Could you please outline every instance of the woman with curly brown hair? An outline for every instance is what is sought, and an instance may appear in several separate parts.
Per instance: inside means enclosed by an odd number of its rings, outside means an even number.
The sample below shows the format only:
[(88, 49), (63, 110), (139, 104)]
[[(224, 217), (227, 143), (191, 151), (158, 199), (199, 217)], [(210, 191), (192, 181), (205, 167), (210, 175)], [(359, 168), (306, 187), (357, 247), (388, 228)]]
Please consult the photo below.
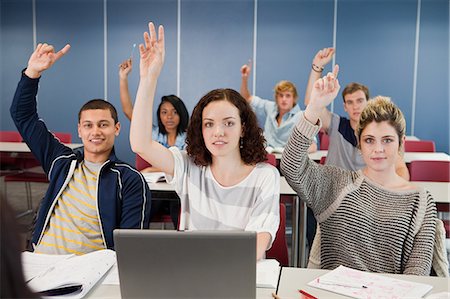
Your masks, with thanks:
[(262, 258), (274, 239), (279, 223), (279, 174), (276, 168), (264, 162), (266, 155), (262, 130), (258, 127), (256, 117), (251, 108), (237, 91), (229, 89), (216, 89), (205, 95), (194, 108), (187, 132), (187, 154), (174, 147), (168, 149), (151, 139), (152, 120), (151, 116), (157, 80), (164, 62), (164, 29), (160, 25), (157, 39), (154, 25), (150, 22), (149, 27), (150, 33), (144, 32), (145, 45), (140, 45), (140, 80), (131, 124), (130, 137), (132, 149), (151, 164), (165, 172), (167, 181), (174, 185), (181, 202), (179, 230), (244, 230), (257, 232), (257, 260)]

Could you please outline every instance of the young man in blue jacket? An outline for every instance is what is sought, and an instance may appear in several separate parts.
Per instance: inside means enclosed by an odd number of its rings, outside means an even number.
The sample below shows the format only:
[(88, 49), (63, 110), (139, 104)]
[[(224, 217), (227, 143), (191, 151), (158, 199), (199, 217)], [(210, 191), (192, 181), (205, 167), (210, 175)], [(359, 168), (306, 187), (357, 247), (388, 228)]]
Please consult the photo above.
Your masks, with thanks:
[(68, 44), (56, 54), (52, 45), (39, 44), (29, 59), (27, 68), (23, 72), (10, 109), (11, 115), (24, 140), (41, 164), (49, 180), (49, 186), (38, 212), (36, 224), (31, 241), (36, 252), (52, 254), (65, 254), (69, 253), (82, 254), (105, 248), (114, 249), (113, 232), (114, 228), (130, 228), (143, 229), (149, 227), (151, 196), (147, 183), (139, 172), (116, 157), (114, 151), (114, 142), (120, 131), (117, 112), (113, 105), (106, 101), (97, 99), (87, 102), (81, 109), (78, 115), (78, 133), (84, 145), (83, 151), (74, 151), (57, 140), (38, 116), (36, 98), (39, 80), (43, 72), (48, 69), (71, 48)]

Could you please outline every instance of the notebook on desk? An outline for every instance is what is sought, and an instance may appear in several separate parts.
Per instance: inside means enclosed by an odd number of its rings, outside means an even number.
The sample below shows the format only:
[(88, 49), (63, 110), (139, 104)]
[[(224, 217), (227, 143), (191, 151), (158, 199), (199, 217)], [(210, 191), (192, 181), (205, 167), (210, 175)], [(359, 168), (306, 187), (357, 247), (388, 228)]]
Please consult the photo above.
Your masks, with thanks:
[(115, 229), (114, 234), (115, 248), (117, 256), (121, 294), (122, 298), (256, 298), (256, 233), (241, 231), (191, 231), (187, 232), (151, 230), (127, 230)]

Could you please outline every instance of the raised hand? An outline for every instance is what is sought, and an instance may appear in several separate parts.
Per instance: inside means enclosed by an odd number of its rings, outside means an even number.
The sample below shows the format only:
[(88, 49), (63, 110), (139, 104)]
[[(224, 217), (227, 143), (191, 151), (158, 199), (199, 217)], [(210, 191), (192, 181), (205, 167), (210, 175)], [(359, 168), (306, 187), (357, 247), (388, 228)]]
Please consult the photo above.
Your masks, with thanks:
[(250, 76), (252, 64), (251, 60), (249, 60), (248, 64), (244, 64), (241, 68), (241, 74), (243, 78), (248, 78), (249, 74)]
[(126, 79), (131, 71), (132, 71), (132, 59), (130, 58), (122, 62), (119, 66), (119, 75), (120, 79)]
[(331, 60), (334, 54), (335, 50), (334, 48), (325, 48), (323, 49), (318, 51), (313, 59), (313, 61), (312, 63), (319, 68), (321, 68), (323, 69), (325, 65), (327, 65)]
[(337, 78), (339, 70), (339, 66), (335, 65), (333, 72), (329, 72), (325, 77), (320, 78), (314, 82), (313, 89), (311, 93), (311, 100), (308, 106), (312, 106), (313, 108), (317, 108), (322, 109), (329, 105), (336, 97), (339, 91), (340, 87), (339, 82)]
[(27, 68), (25, 72), (26, 75), (31, 78), (37, 78), (41, 76), (41, 73), (49, 68), (58, 60), (69, 51), (70, 45), (68, 44), (63, 48), (59, 51), (55, 53), (54, 47), (45, 43), (39, 43), (29, 59)]
[(151, 21), (149, 24), (149, 32), (144, 32), (144, 44), (139, 44), (140, 58), (140, 77), (145, 78), (149, 76), (158, 77), (162, 68), (164, 62), (165, 54), (164, 27), (161, 24), (158, 29), (158, 35), (157, 37), (154, 24)]

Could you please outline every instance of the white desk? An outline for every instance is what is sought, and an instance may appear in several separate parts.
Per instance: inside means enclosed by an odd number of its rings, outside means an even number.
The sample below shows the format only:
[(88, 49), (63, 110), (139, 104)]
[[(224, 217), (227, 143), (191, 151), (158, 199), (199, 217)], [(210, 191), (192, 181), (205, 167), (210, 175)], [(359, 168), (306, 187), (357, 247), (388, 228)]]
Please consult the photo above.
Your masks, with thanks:
[[(100, 285), (102, 284), (95, 286), (94, 289), (89, 292), (84, 298), (96, 298), (121, 299), (120, 286), (116, 285)], [(256, 298), (259, 299), (273, 299), (273, 298), (271, 294), (276, 291), (274, 290), (276, 289), (270, 289), (256, 288), (257, 293)], [(297, 296), (296, 299), (298, 298)]]
[[(320, 161), (320, 160), (323, 156), (327, 156), (328, 151), (326, 150), (318, 150), (318, 151), (311, 153), (308, 154), (308, 155), (312, 160), (316, 161)], [(278, 161), (279, 160), (280, 160), (282, 156), (282, 153), (273, 153)]]
[(418, 186), (422, 187), (427, 190), (432, 194), (434, 199), (436, 203), (445, 203), (450, 204), (450, 183), (448, 182), (436, 182), (412, 181), (411, 183)]
[[(419, 160), (434, 161), (450, 161), (450, 155), (446, 153), (442, 152), (405, 152), (403, 156), (405, 163), (411, 163), (411, 161)], [(316, 161), (320, 161), (320, 160), (323, 156), (327, 156), (328, 150), (321, 150), (311, 153), (307, 154), (312, 160)], [(278, 153), (275, 154), (276, 159), (281, 159), (282, 154)]]
[[(26, 143), (22, 142), (0, 142), (0, 152), (22, 153), (30, 153), (30, 150)], [(66, 143), (65, 145), (73, 149), (79, 148), (83, 146), (83, 144), (81, 143)]]
[[(308, 286), (307, 283), (320, 276), (328, 272), (328, 270), (305, 269), (301, 268), (283, 268), (278, 291), (279, 297), (283, 299), (296, 299), (301, 298), (298, 289), (302, 289), (314, 296), (321, 299), (326, 298), (350, 298), (345, 296), (340, 295)], [(444, 292), (449, 292), (449, 284), (450, 280), (446, 278), (425, 276), (382, 274), (390, 277), (417, 282), (429, 284), (433, 286), (433, 288), (429, 294)]]
[(405, 152), (403, 157), (404, 157), (405, 164), (406, 163), (411, 163), (411, 161), (419, 160), (432, 161), (450, 161), (450, 157), (447, 153), (441, 152)]
[(407, 140), (415, 141), (419, 141), (420, 139), (418, 137), (411, 135), (406, 135), (405, 138)]
[[(155, 191), (171, 191), (175, 192), (175, 191), (174, 187), (166, 182), (158, 182), (156, 183), (148, 183), (150, 190)], [(283, 195), (297, 195), (296, 193), (290, 186), (286, 181), (285, 177), (280, 177), (280, 194)]]
[[(344, 296), (307, 286), (307, 283), (320, 276), (328, 272), (328, 270), (322, 270), (288, 267), (284, 267), (282, 271), (278, 292), (278, 296), (282, 299), (296, 299), (301, 298), (298, 289), (302, 289), (320, 299), (327, 298), (349, 298)], [(433, 286), (433, 288), (428, 295), (443, 292), (449, 292), (449, 284), (450, 280), (446, 278), (423, 276), (406, 275), (384, 274), (384, 275), (398, 279), (406, 280), (429, 284)], [(105, 285), (99, 284), (84, 298), (121, 298), (120, 289), (120, 285)], [(257, 288), (257, 299), (273, 299), (271, 295), (276, 289), (269, 289)]]

